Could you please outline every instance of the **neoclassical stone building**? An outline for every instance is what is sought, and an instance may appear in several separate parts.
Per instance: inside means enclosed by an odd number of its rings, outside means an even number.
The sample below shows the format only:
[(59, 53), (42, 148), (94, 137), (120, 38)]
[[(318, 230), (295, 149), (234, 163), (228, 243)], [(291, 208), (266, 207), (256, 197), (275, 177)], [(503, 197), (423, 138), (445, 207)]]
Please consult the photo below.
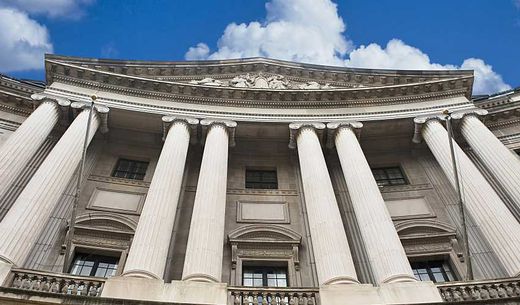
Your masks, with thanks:
[[(217, 61), (169, 62), (104, 60), (48, 55), (45, 60), (46, 76), (45, 84), (0, 77), (0, 304), (220, 304), (324, 304), (520, 304), (520, 161), (516, 151), (520, 149), (520, 90), (472, 98), (473, 71), (402, 71), (338, 68), (259, 58)], [(454, 141), (450, 143), (448, 131), (453, 130)]]

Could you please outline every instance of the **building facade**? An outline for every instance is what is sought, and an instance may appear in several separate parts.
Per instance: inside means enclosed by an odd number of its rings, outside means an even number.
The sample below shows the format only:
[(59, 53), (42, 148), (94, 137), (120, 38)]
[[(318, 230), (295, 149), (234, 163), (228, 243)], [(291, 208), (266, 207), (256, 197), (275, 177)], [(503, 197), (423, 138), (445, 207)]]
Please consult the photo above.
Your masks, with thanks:
[(472, 97), (473, 71), (399, 71), (338, 68), (259, 58), (220, 61), (164, 62), (103, 60), (49, 55), (45, 58), (46, 84), (1, 77), (0, 88), (0, 301), (7, 304), (153, 304), (158, 301), (173, 304), (466, 304), (520, 304), (520, 161), (516, 151), (520, 150), (520, 91), (513, 90), (490, 96)]

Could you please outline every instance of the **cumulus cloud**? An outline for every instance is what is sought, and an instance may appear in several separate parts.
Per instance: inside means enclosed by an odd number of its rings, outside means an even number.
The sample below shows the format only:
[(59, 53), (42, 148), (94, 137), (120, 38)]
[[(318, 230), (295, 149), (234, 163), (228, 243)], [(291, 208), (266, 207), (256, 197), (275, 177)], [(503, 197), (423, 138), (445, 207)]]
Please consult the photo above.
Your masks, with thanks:
[[(320, 63), (321, 64), (341, 64), (341, 59), (352, 48), (352, 44), (342, 34), (345, 30), (345, 25), (342, 18), (338, 16), (336, 4), (328, 0), (273, 0), (266, 4), (267, 17), (265, 23), (255, 22), (238, 24), (232, 23), (227, 26), (218, 42), (218, 51), (209, 54), (209, 48), (205, 58), (216, 59), (263, 56), (295, 61)], [(195, 47), (190, 49), (186, 55), (190, 57), (194, 55), (203, 56), (208, 45), (199, 44)]]
[(95, 1), (93, 0), (0, 0), (0, 6), (15, 8), (19, 10), (27, 12), (30, 14), (39, 14), (46, 15), (50, 17), (79, 18), (83, 13), (83, 7)]
[(407, 45), (403, 41), (396, 39), (391, 39), (384, 48), (374, 43), (367, 46), (361, 46), (350, 53), (349, 59), (345, 59), (345, 65), (353, 67), (388, 69), (407, 69), (430, 70), (455, 69), (474, 70), (475, 80), (473, 90), (474, 94), (482, 94), (498, 92), (510, 89), (512, 88), (505, 83), (500, 75), (493, 71), (492, 66), (485, 63), (482, 59), (472, 58), (465, 59), (460, 66), (448, 64), (444, 65), (431, 62), (429, 56), (417, 48)]
[(322, 64), (365, 68), (426, 70), (453, 69), (471, 69), (475, 71), (474, 94), (491, 93), (512, 88), (505, 83), (500, 75), (493, 71), (492, 67), (479, 58), (468, 58), (460, 65), (435, 63), (430, 60), (429, 56), (417, 48), (409, 45), (398, 39), (392, 39), (383, 47), (375, 43), (354, 48), (352, 43), (345, 35), (346, 26), (342, 18), (338, 15), (337, 6), (330, 0), (272, 0), (266, 4), (266, 17), (264, 22), (253, 21), (247, 24), (240, 24), (232, 23), (227, 26), (217, 43), (217, 50), (212, 52), (206, 43), (200, 43), (190, 48), (185, 55), (186, 59), (217, 59), (240, 58), (261, 56), (286, 60)]
[(0, 8), (0, 71), (5, 72), (33, 69), (39, 69), (43, 68), (44, 60), (44, 54), (53, 51), (53, 47), (50, 40), (48, 31), (46, 27), (29, 18), (27, 14), (21, 11), (10, 8)]

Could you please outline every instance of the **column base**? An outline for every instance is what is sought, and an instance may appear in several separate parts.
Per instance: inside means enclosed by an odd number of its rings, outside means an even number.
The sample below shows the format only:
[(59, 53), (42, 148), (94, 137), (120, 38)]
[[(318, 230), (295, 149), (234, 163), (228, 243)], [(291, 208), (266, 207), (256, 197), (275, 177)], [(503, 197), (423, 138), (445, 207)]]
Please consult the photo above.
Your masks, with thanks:
[(162, 302), (186, 304), (204, 304), (227, 305), (227, 285), (224, 283), (209, 283), (189, 281), (173, 281), (170, 283), (166, 283), (162, 280), (131, 277), (119, 277), (108, 278), (101, 294), (102, 297), (135, 300)]
[(375, 287), (370, 284), (350, 285), (325, 285), (320, 287), (320, 299), (322, 304), (331, 305), (361, 305), (406, 304), (434, 303), (443, 301), (435, 285), (431, 282), (400, 282), (396, 283), (383, 284), (379, 287)]

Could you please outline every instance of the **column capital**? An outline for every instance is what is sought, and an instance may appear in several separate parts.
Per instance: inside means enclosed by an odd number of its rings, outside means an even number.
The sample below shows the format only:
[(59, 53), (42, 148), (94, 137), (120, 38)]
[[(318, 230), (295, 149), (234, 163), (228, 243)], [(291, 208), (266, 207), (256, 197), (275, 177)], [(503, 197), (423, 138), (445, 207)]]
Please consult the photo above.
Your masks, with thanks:
[(65, 107), (67, 107), (71, 105), (71, 101), (69, 99), (61, 97), (51, 95), (44, 93), (36, 93), (31, 95), (31, 99), (32, 99), (34, 105), (38, 105), (44, 102), (53, 102), (60, 106)]
[(162, 140), (165, 141), (169, 130), (172, 125), (177, 122), (183, 122), (190, 134), (190, 143), (194, 145), (197, 141), (197, 127), (199, 124), (199, 120), (195, 118), (191, 117), (175, 116), (167, 116), (167, 115), (162, 117), (163, 133)]
[(233, 148), (236, 144), (235, 139), (235, 131), (237, 124), (235, 121), (228, 120), (222, 119), (203, 119), (199, 122), (202, 127), (202, 143), (204, 143), (208, 132), (213, 126), (218, 126), (222, 127), (227, 131), (229, 138), (229, 146)]
[(311, 129), (315, 131), (321, 143), (323, 140), (323, 134), (326, 127), (325, 123), (320, 122), (308, 121), (303, 122), (294, 122), (289, 124), (290, 136), (289, 141), (289, 145), (288, 145), (290, 149), (295, 149), (297, 145), (296, 142), (298, 136), (303, 129)]
[(51, 95), (43, 92), (41, 93), (36, 93), (31, 95), (33, 106), (33, 110), (39, 106), (43, 103), (47, 102), (52, 103), (58, 106), (60, 115), (59, 122), (60, 125), (64, 126), (68, 125), (68, 113), (71, 102), (69, 99), (62, 97)]
[(356, 135), (359, 140), (361, 129), (363, 126), (362, 122), (356, 121), (341, 121), (339, 122), (331, 122), (327, 124), (327, 145), (326, 143), (327, 148), (332, 148), (335, 146), (335, 142), (336, 136), (341, 129), (346, 128), (347, 128), (353, 131)]
[[(100, 120), (100, 124), (99, 131), (103, 134), (107, 133), (109, 131), (108, 126), (108, 114), (110, 109), (105, 105), (100, 103), (95, 103), (94, 105), (94, 109), (98, 115)], [(88, 109), (92, 103), (93, 102), (77, 101), (73, 101), (70, 106), (74, 111), (75, 109), (75, 115), (77, 115), (80, 109), (81, 110)]]
[(479, 118), (484, 116), (488, 114), (488, 111), (484, 109), (476, 108), (474, 109), (465, 110), (459, 111), (455, 111), (451, 113), (450, 114), (453, 119), (458, 120), (462, 119), (467, 116), (474, 116)]
[(423, 125), (427, 122), (433, 120), (435, 120), (441, 122), (445, 120), (446, 120), (446, 114), (440, 113), (431, 113), (433, 114), (428, 114), (419, 116), (414, 118), (414, 121), (413, 119), (415, 125), (413, 139), (412, 137), (412, 142), (418, 144), (422, 142), (422, 133)]
[(414, 118), (415, 128), (414, 135), (412, 141), (417, 144), (422, 142), (422, 136), (421, 134), (423, 125), (428, 121), (435, 120), (441, 122), (445, 121), (449, 115), (454, 120), (460, 120), (467, 116), (474, 116), (478, 117), (487, 115), (488, 111), (484, 109), (476, 108), (471, 108), (473, 109), (468, 109), (452, 111), (451, 112), (448, 108), (441, 113), (435, 113), (423, 115), (418, 117)]

